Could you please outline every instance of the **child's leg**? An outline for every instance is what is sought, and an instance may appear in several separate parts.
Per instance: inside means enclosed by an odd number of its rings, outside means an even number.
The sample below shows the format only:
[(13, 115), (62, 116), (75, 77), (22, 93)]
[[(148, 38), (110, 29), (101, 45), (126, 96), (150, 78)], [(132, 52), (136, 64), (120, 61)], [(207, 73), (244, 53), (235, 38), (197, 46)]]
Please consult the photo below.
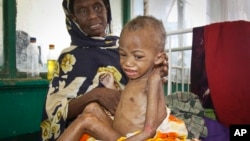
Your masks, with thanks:
[(112, 127), (112, 121), (110, 117), (106, 115), (99, 104), (95, 103), (90, 103), (84, 110), (81, 115), (78, 116), (63, 133), (60, 137), (58, 141), (79, 141), (84, 134), (88, 134), (93, 137), (97, 139), (108, 141), (112, 141), (117, 140), (120, 136), (120, 134), (115, 131)]

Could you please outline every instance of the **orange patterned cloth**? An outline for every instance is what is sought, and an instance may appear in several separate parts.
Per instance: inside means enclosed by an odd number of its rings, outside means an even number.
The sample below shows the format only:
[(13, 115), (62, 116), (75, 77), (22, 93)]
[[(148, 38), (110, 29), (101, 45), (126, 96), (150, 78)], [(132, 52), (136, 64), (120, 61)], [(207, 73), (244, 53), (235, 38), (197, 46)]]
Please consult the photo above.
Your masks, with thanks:
[[(181, 141), (186, 141), (186, 137), (179, 137), (177, 133), (172, 132), (166, 133), (162, 133), (158, 131), (157, 132), (154, 138), (152, 138), (145, 141), (178, 141), (176, 140)], [(118, 141), (125, 141), (126, 139), (126, 137), (122, 137), (117, 140)]]
[[(186, 127), (184, 121), (172, 115), (168, 114), (168, 115), (162, 123), (158, 128), (156, 134), (153, 138), (146, 140), (147, 141), (187, 141), (188, 132)], [(132, 135), (139, 133), (140, 132), (135, 132), (126, 137), (122, 137), (117, 140), (118, 141), (123, 141), (128, 137)], [(168, 109), (169, 110), (168, 113), (170, 113), (170, 110)]]
[[(167, 112), (168, 114), (164, 121), (161, 124), (157, 129), (157, 131), (155, 137), (147, 140), (148, 141), (188, 141), (187, 136), (188, 138), (188, 132), (186, 127), (184, 121), (174, 116), (169, 114), (171, 109), (167, 108)], [(81, 139), (80, 141), (94, 141), (96, 140), (92, 137), (86, 134), (84, 134)], [(140, 133), (140, 131), (137, 131), (133, 133), (128, 133), (126, 137), (122, 137), (117, 140), (118, 141), (123, 141), (127, 138), (136, 134)]]
[(96, 139), (92, 137), (87, 134), (83, 134), (83, 135), (80, 140), (81, 141), (96, 141)]

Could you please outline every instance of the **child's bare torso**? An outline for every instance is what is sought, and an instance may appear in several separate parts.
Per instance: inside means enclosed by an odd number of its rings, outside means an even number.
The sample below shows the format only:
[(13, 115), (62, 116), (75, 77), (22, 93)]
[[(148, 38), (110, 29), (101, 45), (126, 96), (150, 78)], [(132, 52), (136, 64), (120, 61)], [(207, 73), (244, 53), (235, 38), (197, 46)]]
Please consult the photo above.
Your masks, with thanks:
[(120, 102), (116, 110), (113, 126), (115, 129), (123, 135), (125, 135), (128, 133), (133, 132), (139, 129), (142, 129), (144, 125), (146, 109), (147, 101), (147, 97), (145, 91), (145, 87), (146, 83), (145, 82), (141, 83), (138, 85), (138, 83), (133, 84), (133, 82), (127, 84), (121, 95)]
[[(142, 80), (144, 81), (138, 82), (140, 83), (131, 81), (127, 84), (125, 88), (122, 92), (120, 102), (116, 110), (115, 117), (113, 123), (113, 128), (117, 131), (124, 136), (128, 133), (133, 133), (133, 132), (142, 130), (144, 126), (146, 114), (147, 106), (147, 96), (146, 91), (147, 81)], [(166, 113), (162, 110), (158, 110), (159, 112), (158, 113), (159, 117), (164, 117)], [(160, 101), (160, 103), (165, 104), (164, 101)]]

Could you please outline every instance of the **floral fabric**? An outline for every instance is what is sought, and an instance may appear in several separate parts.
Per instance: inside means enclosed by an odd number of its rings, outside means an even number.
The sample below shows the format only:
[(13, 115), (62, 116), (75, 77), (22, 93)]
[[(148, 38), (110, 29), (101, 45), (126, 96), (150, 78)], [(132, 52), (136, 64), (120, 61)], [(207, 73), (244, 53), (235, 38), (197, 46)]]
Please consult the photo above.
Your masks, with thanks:
[(71, 0), (63, 0), (63, 6), (66, 16), (66, 22), (68, 30), (72, 40), (71, 46), (63, 50), (58, 59), (57, 64), (57, 68), (54, 73), (54, 78), (51, 80), (48, 91), (43, 115), (41, 125), (41, 140), (56, 140), (59, 136), (64, 130), (71, 121), (67, 121), (68, 103), (71, 100), (87, 92), (96, 87), (101, 87), (104, 85), (99, 82), (98, 76), (106, 72), (114, 76), (114, 82), (117, 86), (122, 87), (127, 83), (127, 80), (122, 76), (126, 76), (122, 73), (119, 63), (118, 45), (117, 44), (118, 37), (114, 36), (108, 36), (104, 38), (91, 38), (85, 35), (71, 19), (69, 19), (69, 11), (68, 6)]

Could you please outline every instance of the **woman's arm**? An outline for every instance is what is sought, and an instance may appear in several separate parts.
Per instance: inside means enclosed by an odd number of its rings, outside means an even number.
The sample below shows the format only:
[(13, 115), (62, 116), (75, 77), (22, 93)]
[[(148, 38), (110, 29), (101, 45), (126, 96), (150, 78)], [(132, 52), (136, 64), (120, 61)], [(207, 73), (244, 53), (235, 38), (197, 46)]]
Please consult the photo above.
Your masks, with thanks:
[(93, 102), (97, 102), (111, 112), (113, 115), (118, 104), (120, 97), (120, 91), (106, 88), (94, 88), (94, 89), (74, 99), (69, 102), (68, 110), (68, 114), (67, 119), (72, 119), (77, 117), (84, 109), (89, 103)]

